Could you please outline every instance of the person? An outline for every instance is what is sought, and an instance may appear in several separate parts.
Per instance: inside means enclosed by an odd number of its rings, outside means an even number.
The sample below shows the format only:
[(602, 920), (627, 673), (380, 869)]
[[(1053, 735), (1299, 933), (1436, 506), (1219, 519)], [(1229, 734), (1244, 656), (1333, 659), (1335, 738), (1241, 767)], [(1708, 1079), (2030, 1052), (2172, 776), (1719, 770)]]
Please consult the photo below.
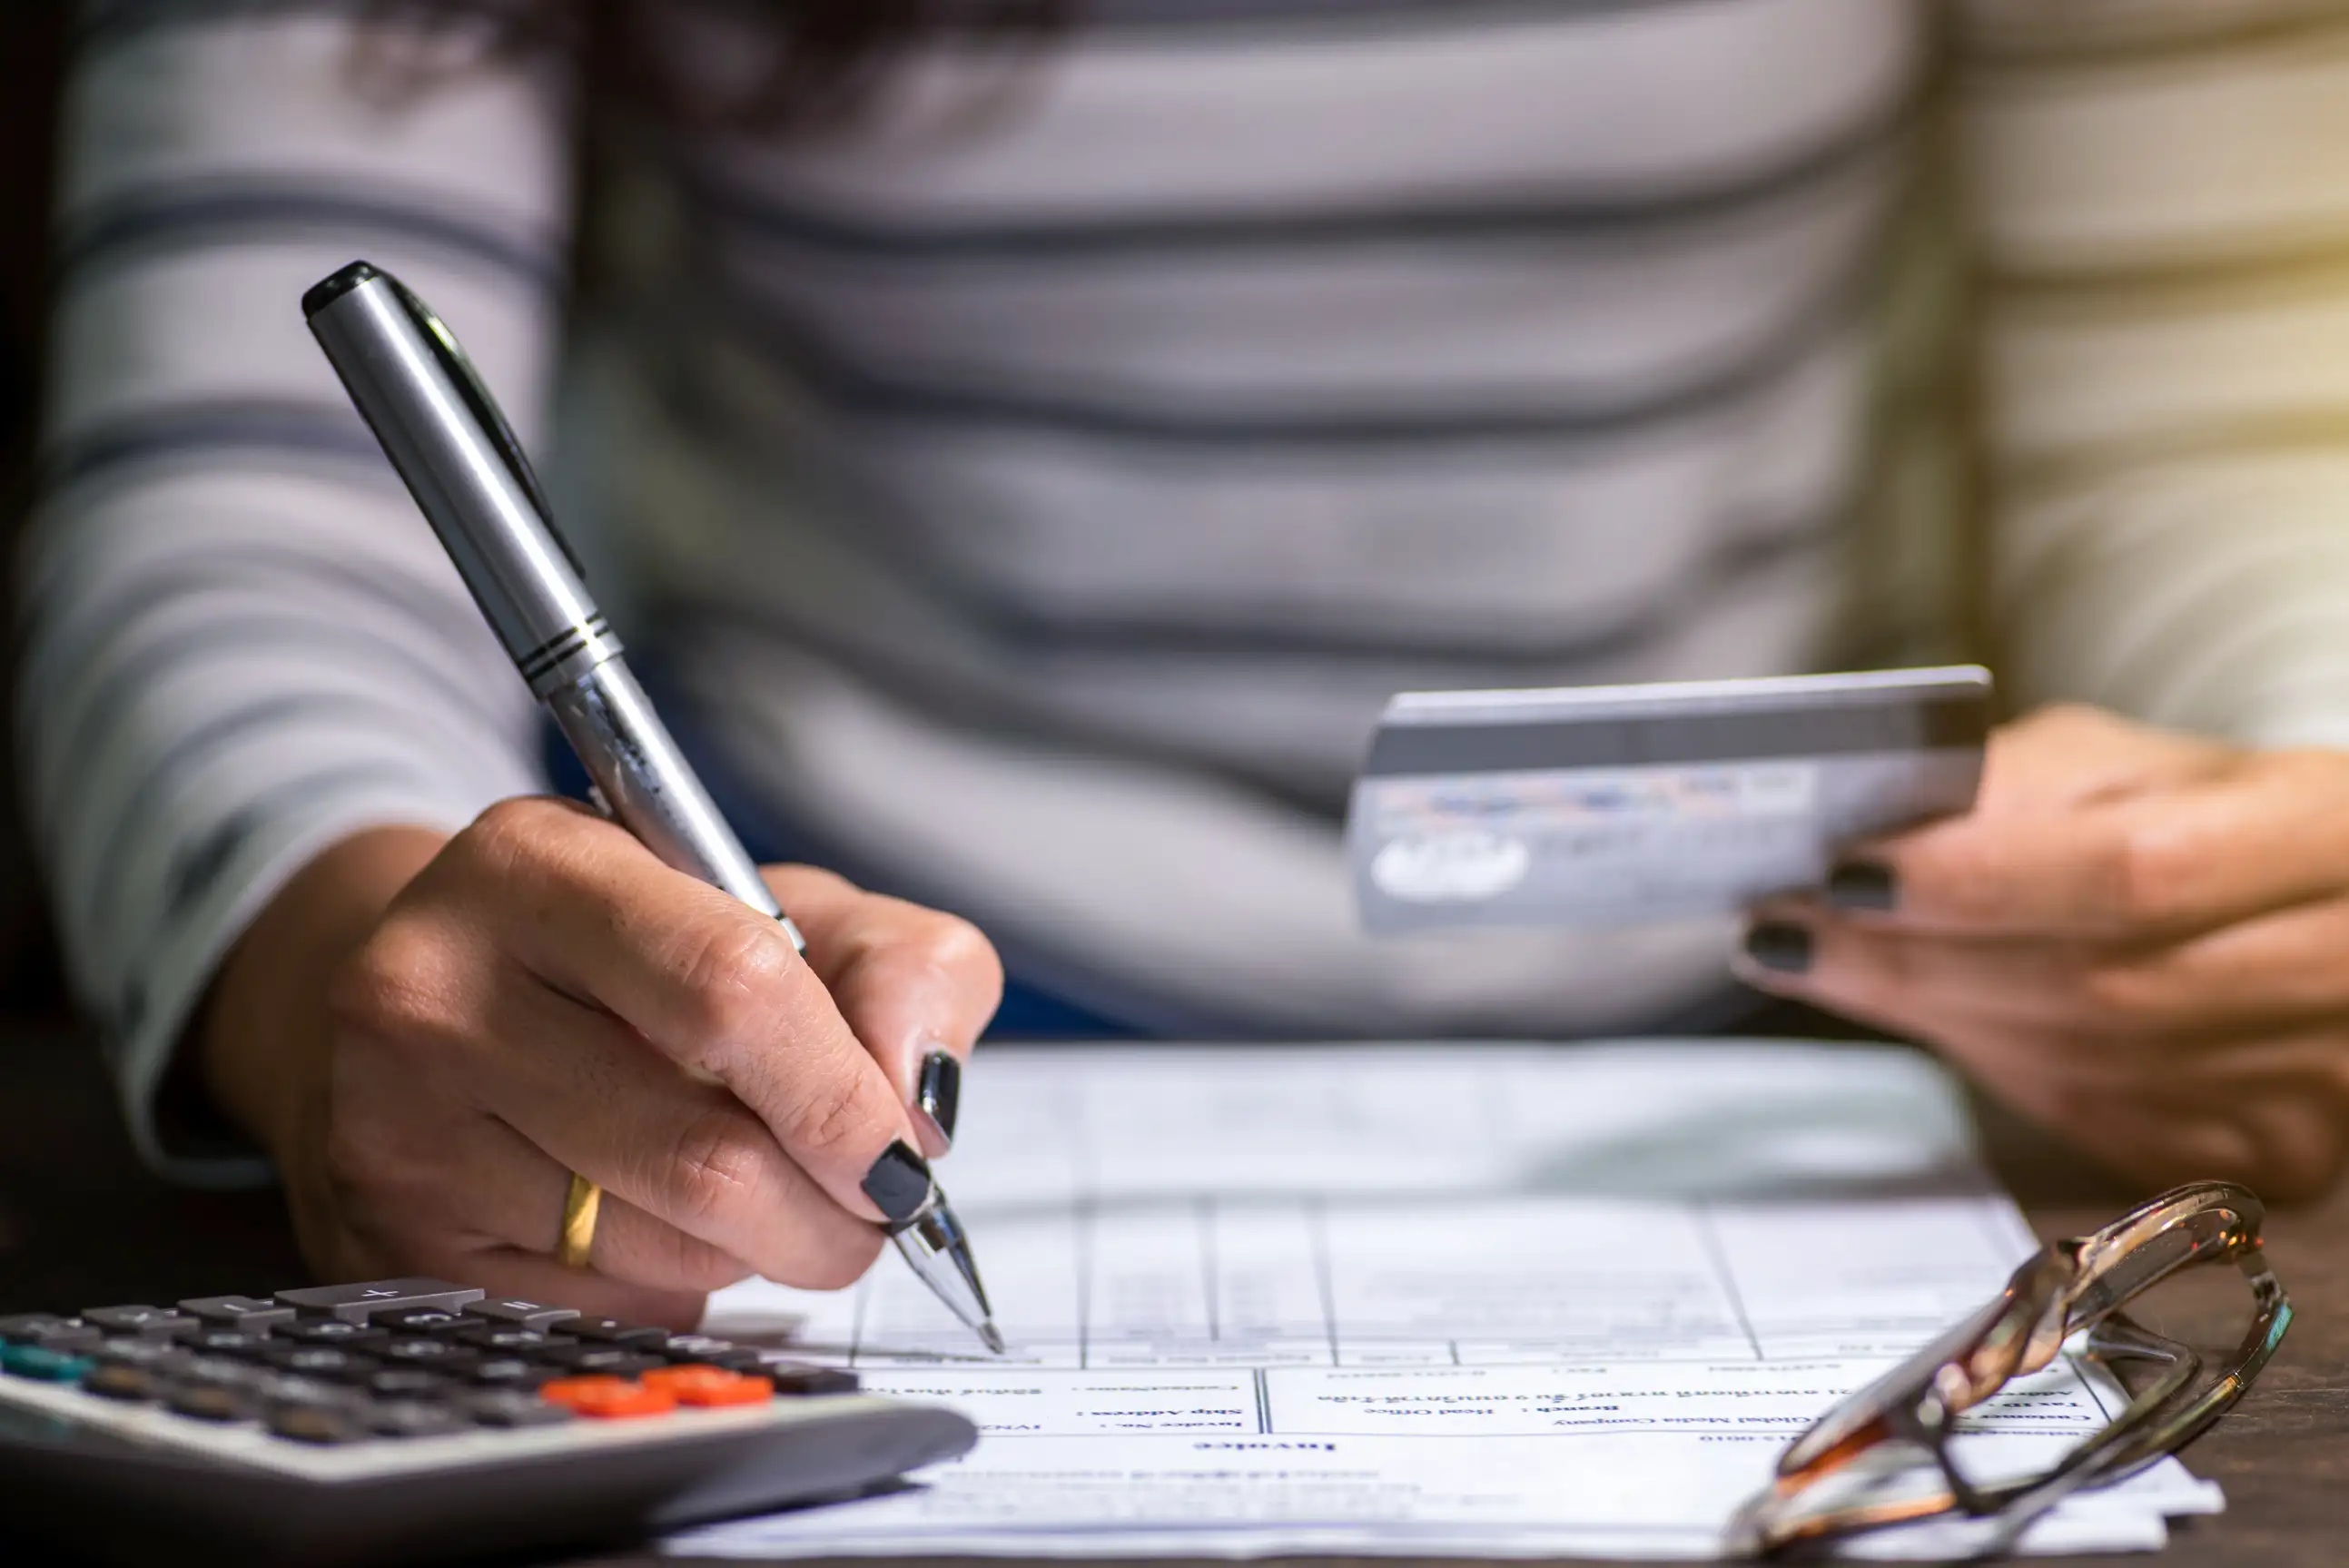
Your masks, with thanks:
[[(2236, 1176), (2282, 1198), (2323, 1189), (2349, 1150), (2349, 383), (2348, 15), (2300, 1), (1982, 0), (1948, 11), (1862, 0), (1669, 0), (1643, 6), (1370, 0), (677, 0), (661, 5), (124, 4), (84, 8), (67, 98), (44, 483), (24, 562), (23, 768), (68, 952), (146, 1155), (191, 1182), (279, 1174), (309, 1258), (326, 1274), (442, 1274), (667, 1322), (742, 1274), (839, 1285), (877, 1249), (864, 1173), (893, 1147), (945, 1154), (954, 1110), (936, 1094), (995, 1014), (1029, 1029), (1337, 1037), (1732, 1026), (1753, 985), (1926, 1041), (2004, 1100), (2140, 1177)], [(1769, 674), (1989, 652), (2014, 704), (1972, 815), (1855, 848), (1828, 887), (1725, 923), (1372, 943), (1354, 929), (1337, 817), (1377, 706), (1395, 689)], [(599, 588), (742, 830), (764, 844), (810, 952), (555, 798), (526, 697), (302, 328), (303, 289), (356, 255), (398, 273), (450, 320), (542, 457)], [(587, 1271), (551, 1259), (567, 1171), (609, 1192)]]

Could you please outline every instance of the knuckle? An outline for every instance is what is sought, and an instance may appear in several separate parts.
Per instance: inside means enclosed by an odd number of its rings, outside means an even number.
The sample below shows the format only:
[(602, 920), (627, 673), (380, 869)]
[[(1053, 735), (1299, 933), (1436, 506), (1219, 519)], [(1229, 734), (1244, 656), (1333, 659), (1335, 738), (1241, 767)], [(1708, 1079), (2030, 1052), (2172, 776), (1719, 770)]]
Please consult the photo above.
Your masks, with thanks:
[(772, 1025), (779, 1015), (781, 993), (796, 958), (780, 931), (755, 920), (729, 918), (712, 922), (688, 943), (676, 967), (685, 1000), (685, 1026), (708, 1047), (722, 1049), (744, 1043)]
[(869, 1128), (874, 1119), (865, 1102), (862, 1084), (852, 1077), (848, 1081), (812, 1085), (790, 1106), (782, 1130), (786, 1145), (798, 1155), (820, 1157), (832, 1150), (852, 1146)]
[(331, 1111), (320, 1145), (320, 1157), (326, 1180), (337, 1191), (349, 1191), (370, 1185), (370, 1178), (381, 1162), (380, 1140), (351, 1117)]
[(496, 881), (511, 881), (535, 873), (543, 875), (558, 869), (563, 861), (563, 848), (582, 819), (559, 801), (537, 797), (514, 797), (493, 802), (454, 841), (464, 861)]
[(419, 1155), (396, 1128), (379, 1119), (331, 1111), (317, 1150), (318, 1169), (326, 1194), (337, 1211), (348, 1219), (397, 1212), (416, 1215), (442, 1207), (446, 1194), (434, 1191), (442, 1168), (428, 1152)]
[(2201, 1164), (2215, 1168), (2214, 1174), (2249, 1185), (2271, 1202), (2286, 1204), (2306, 1202), (2325, 1194), (2337, 1176), (2342, 1165), (2340, 1150), (2330, 1142), (2298, 1137), (2276, 1137), (2276, 1128), (2235, 1128), (2223, 1155), (2205, 1158)]
[(792, 887), (796, 892), (824, 900), (863, 895), (864, 890), (845, 877), (828, 868), (800, 862), (771, 868), (772, 880), (783, 882)]
[(1911, 846), (1896, 865), (1903, 899), (1930, 905), (1942, 917), (1968, 925), (1993, 924), (2010, 913), (2003, 906), (2003, 889), (2012, 885), (2013, 872), (2008, 849), (1994, 834), (1950, 841), (1932, 835)]
[(2171, 1010), (2174, 999), (2171, 985), (2157, 968), (2139, 963), (2112, 961), (2088, 964), (2076, 972), (2075, 991), (2082, 1011), (2092, 1020), (2137, 1030), (2163, 1019)]
[(936, 962), (952, 973), (971, 975), (993, 989), (1000, 988), (1003, 972), (1001, 961), (991, 942), (977, 924), (960, 916), (940, 913), (933, 915), (934, 925), (930, 944)]
[(2117, 836), (2107, 857), (2108, 914), (2119, 926), (2133, 927), (2165, 925), (2182, 904), (2185, 883), (2190, 869), (2183, 861), (2175, 841), (2169, 835), (2137, 828)]
[(2326, 1059), (2308, 1062), (2295, 1078), (2294, 1087), (2268, 1114), (2252, 1143), (2265, 1158), (2255, 1189), (2282, 1203), (2304, 1203), (2322, 1199), (2336, 1186), (2349, 1163), (2349, 1105), (2344, 1107), (2341, 1069), (2326, 1052)]
[(447, 953), (442, 944), (420, 923), (393, 919), (383, 923), (330, 978), (325, 999), (330, 1022), (383, 1039), (399, 1042), (416, 1035), (440, 1033), (448, 1017)]
[(425, 1123), (384, 1104), (381, 1096), (354, 1089), (347, 1075), (337, 1074), (329, 1090), (317, 1147), (320, 1170), (332, 1191), (353, 1202), (363, 1193), (377, 1201), (391, 1195), (419, 1201), (444, 1181), (446, 1126)]
[(692, 1119), (680, 1132), (662, 1171), (661, 1182), (668, 1191), (684, 1229), (694, 1229), (717, 1220), (739, 1205), (753, 1201), (766, 1184), (761, 1150), (738, 1114), (715, 1109)]
[(528, 854), (537, 847), (545, 830), (545, 802), (532, 798), (517, 797), (498, 800), (483, 810), (460, 837), (471, 850), (486, 857), (497, 858)]

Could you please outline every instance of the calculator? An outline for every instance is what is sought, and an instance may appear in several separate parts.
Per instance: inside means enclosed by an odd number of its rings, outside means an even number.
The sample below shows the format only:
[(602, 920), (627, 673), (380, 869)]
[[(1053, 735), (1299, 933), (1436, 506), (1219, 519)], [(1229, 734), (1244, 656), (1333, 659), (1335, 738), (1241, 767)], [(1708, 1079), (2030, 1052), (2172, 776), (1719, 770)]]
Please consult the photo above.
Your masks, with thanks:
[(794, 1359), (789, 1351), (649, 1327), (429, 1278), (402, 1279), (0, 1317), (0, 1532), (45, 1537), (83, 1553), (131, 1562), (233, 1561), (246, 1568), (412, 1563), (611, 1542), (721, 1517), (853, 1497), (899, 1484), (903, 1472), (968, 1451), (977, 1431), (953, 1410), (859, 1394), (854, 1372)]

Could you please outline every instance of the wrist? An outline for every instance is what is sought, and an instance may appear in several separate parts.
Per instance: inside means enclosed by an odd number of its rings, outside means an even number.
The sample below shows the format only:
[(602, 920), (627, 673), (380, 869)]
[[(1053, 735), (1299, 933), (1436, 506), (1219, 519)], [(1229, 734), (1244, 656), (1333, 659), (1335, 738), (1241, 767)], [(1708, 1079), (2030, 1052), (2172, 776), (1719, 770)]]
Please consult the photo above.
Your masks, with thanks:
[(395, 826), (361, 830), (327, 847), (285, 883), (230, 949), (187, 1043), (196, 1077), (221, 1114), (285, 1167), (298, 1129), (323, 1088), (329, 1027), (325, 998), (331, 975), (371, 933), (389, 903), (445, 843), (448, 834), (420, 827)]

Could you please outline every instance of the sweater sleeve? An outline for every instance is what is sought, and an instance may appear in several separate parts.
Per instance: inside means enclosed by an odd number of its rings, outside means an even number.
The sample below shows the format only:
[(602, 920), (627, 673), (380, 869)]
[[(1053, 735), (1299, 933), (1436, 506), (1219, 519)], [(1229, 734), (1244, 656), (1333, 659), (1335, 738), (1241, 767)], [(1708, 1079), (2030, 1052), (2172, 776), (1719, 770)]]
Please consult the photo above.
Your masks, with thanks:
[(539, 787), (529, 705), (450, 567), (308, 336), (297, 303), (305, 286), (357, 255), (400, 273), (449, 319), (530, 440), (543, 420), (568, 222), (567, 83), (559, 62), (503, 58), (460, 24), (385, 20), (383, 7), (90, 5), (80, 22), (65, 106), (51, 356), (38, 494), (20, 569), (24, 626), (17, 745), (25, 792), (75, 988), (96, 1019), (139, 1146), (151, 1163), (183, 1181), (228, 1183), (263, 1174), (251, 1156), (163, 1145), (152, 1103), (177, 1044), (226, 948), (284, 882), (327, 844), (370, 825), (460, 826), (492, 799)]
[(2349, 746), (2349, 7), (2296, 0), (2237, 0), (2206, 7), (2160, 0), (1974, 0), (1961, 48), (1961, 145), (1973, 202), (1982, 315), (1982, 380), (1991, 521), (1990, 606), (2009, 685), (2024, 700), (2086, 699), (2151, 721), (2257, 744)]

